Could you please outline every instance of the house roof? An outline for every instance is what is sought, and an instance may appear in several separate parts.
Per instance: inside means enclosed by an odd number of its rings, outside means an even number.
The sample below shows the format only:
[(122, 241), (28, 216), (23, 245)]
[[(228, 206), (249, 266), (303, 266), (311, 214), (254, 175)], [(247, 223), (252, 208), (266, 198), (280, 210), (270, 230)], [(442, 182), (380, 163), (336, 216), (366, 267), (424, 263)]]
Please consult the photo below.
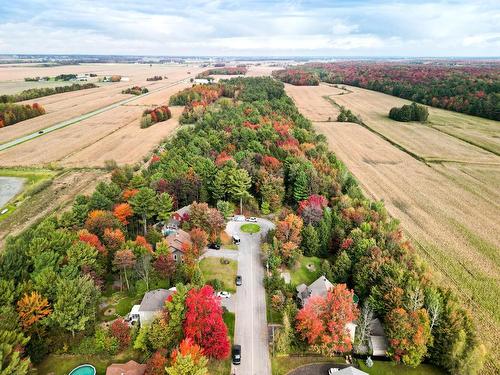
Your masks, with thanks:
[(141, 302), (139, 310), (141, 312), (148, 312), (146, 311), (153, 312), (160, 311), (163, 307), (166, 299), (176, 291), (171, 290), (161, 289), (155, 289), (157, 290), (150, 291), (145, 294)]
[(183, 207), (172, 213), (171, 217), (168, 224), (172, 226), (178, 226), (180, 223), (182, 219), (185, 214), (189, 214), (190, 210), (190, 205), (188, 205)]
[(165, 239), (167, 241), (168, 245), (172, 250), (173, 251), (179, 251), (184, 252), (183, 246), (181, 246), (185, 243), (192, 245), (192, 242), (189, 233), (188, 233), (181, 229), (177, 229), (175, 232), (167, 236)]
[(142, 375), (145, 373), (147, 365), (145, 364), (140, 364), (132, 360), (124, 364), (113, 364), (107, 367), (106, 375)]
[(342, 369), (341, 369), (335, 374), (342, 375), (370, 375), (365, 372), (358, 369), (352, 366)]

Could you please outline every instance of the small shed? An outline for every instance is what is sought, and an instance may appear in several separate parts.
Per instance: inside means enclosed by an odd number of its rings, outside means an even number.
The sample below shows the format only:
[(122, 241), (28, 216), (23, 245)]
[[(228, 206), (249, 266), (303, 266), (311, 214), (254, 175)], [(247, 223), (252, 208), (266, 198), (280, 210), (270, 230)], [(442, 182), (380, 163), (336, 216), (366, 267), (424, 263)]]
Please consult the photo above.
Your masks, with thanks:
[(388, 342), (381, 322), (377, 317), (370, 322), (370, 330), (369, 343), (373, 356), (377, 356), (381, 357), (383, 356), (387, 356)]

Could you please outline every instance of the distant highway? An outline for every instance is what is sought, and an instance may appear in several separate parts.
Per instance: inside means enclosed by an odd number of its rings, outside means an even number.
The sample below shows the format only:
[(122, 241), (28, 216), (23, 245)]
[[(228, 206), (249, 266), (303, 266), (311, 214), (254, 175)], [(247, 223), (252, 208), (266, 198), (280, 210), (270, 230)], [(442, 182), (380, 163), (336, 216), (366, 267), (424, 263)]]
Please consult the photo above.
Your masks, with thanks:
[(187, 82), (190, 78), (184, 78), (184, 79), (172, 82), (152, 90), (147, 93), (129, 98), (123, 100), (101, 108), (84, 114), (52, 125), (48, 127), (26, 135), (2, 144), (0, 144), (0, 151), (5, 150), (20, 144), (42, 136), (52, 132), (74, 124), (99, 114), (136, 100), (166, 88), (174, 86), (183, 82)]

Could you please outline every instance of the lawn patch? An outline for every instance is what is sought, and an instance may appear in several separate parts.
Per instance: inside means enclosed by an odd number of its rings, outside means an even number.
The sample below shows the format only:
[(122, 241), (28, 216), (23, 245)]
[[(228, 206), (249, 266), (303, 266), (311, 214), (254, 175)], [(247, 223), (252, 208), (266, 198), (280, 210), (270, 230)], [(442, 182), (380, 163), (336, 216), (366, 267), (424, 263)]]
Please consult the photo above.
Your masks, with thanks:
[(240, 228), (241, 231), (247, 233), (252, 233), (250, 234), (257, 233), (260, 231), (260, 227), (258, 224), (248, 223), (247, 224), (243, 224)]
[(359, 361), (360, 369), (366, 372), (371, 375), (417, 375), (421, 374), (432, 375), (442, 375), (446, 373), (434, 366), (427, 364), (422, 364), (415, 368), (410, 367), (399, 364), (392, 362), (378, 361), (374, 361), (373, 367), (369, 368), (367, 367), (364, 361)]
[(318, 278), (321, 274), (320, 268), (322, 259), (315, 257), (308, 257), (302, 256), (297, 264), (290, 270), (291, 280), (291, 285), (297, 285), (304, 284), (309, 285)]
[(227, 260), (230, 262), (227, 264), (222, 264), (221, 261), (222, 258), (210, 258), (205, 258), (200, 261), (199, 265), (204, 277), (206, 281), (214, 279), (219, 279), (222, 283), (224, 291), (235, 292), (236, 290), (235, 284), (235, 280), (237, 269), (237, 262), (233, 260)]

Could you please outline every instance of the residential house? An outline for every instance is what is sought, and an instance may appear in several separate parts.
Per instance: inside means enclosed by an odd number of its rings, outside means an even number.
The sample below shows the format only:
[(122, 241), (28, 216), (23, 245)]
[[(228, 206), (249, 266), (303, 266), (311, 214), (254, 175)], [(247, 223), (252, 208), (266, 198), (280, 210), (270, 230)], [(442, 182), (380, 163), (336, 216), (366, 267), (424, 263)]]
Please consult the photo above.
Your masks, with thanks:
[(150, 323), (155, 317), (163, 308), (165, 302), (169, 296), (176, 292), (175, 286), (167, 290), (165, 289), (158, 289), (145, 293), (140, 305), (134, 305), (132, 308), (128, 319), (133, 322), (138, 321), (140, 325)]
[(106, 375), (144, 375), (146, 371), (147, 365), (145, 364), (140, 364), (132, 360), (128, 362), (123, 364), (112, 364), (108, 366), (106, 371)]
[(190, 208), (190, 204), (179, 209), (173, 213), (172, 214), (170, 219), (167, 225), (167, 227), (175, 228), (179, 228), (182, 222), (185, 218), (189, 216)]
[(313, 296), (318, 296), (325, 297), (330, 289), (333, 288), (333, 284), (323, 275), (316, 280), (310, 285), (301, 284), (296, 288), (297, 292), (297, 297), (301, 305), (304, 306), (309, 298)]
[(183, 259), (185, 250), (185, 246), (191, 246), (192, 242), (189, 233), (188, 233), (181, 229), (174, 229), (165, 237), (165, 241), (168, 243), (168, 247), (171, 252), (173, 257), (176, 262), (181, 262)]

